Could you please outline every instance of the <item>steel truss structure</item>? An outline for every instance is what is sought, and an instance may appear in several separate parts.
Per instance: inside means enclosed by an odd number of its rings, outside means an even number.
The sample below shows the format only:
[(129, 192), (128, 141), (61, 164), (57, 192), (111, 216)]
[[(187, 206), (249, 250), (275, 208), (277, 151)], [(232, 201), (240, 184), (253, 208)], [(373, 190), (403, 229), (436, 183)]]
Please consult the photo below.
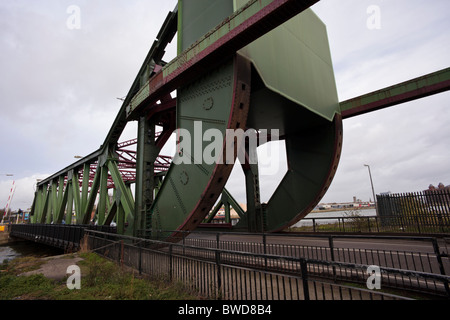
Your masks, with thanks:
[[(343, 119), (450, 89), (450, 69), (342, 103), (338, 101), (334, 74), (325, 26), (309, 8), (319, 0), (179, 0), (175, 9), (169, 13), (100, 149), (39, 183), (31, 211), (31, 223), (117, 225), (117, 232), (123, 234), (145, 236), (160, 230), (176, 230), (167, 233), (168, 238), (180, 231), (191, 231), (212, 221), (218, 210), (217, 203), (235, 207), (240, 216), (239, 224), (232, 226), (228, 219), (222, 226), (230, 230), (257, 232), (272, 232), (284, 229), (306, 216), (324, 196), (333, 179), (341, 156)], [(287, 149), (288, 171), (268, 203), (260, 203), (258, 163), (246, 161), (242, 164), (246, 184), (247, 208), (243, 210), (224, 187), (233, 167), (232, 163), (214, 163), (198, 162), (175, 164), (173, 160), (183, 157), (195, 159), (195, 145), (185, 150), (179, 134), (180, 129), (203, 136), (207, 129), (216, 129), (226, 138), (227, 130), (277, 130)], [(130, 141), (118, 142), (126, 126), (131, 120), (138, 123), (137, 138)], [(177, 132), (177, 151), (174, 157), (161, 155), (161, 151), (173, 132)], [(163, 60), (165, 49), (177, 34), (178, 56), (168, 63)], [(238, 139), (248, 159), (265, 140), (255, 146)], [(202, 123), (202, 130), (196, 133), (195, 123)], [(238, 151), (235, 147), (230, 158), (236, 159)], [(222, 155), (228, 153), (223, 139)]]

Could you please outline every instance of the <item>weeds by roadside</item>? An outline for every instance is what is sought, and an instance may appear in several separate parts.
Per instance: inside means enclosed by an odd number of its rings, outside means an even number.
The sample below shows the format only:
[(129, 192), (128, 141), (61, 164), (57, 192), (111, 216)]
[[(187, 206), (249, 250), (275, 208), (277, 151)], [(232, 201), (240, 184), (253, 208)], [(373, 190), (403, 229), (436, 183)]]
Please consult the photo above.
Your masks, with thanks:
[(199, 298), (194, 294), (187, 291), (181, 285), (170, 283), (161, 279), (147, 279), (140, 277), (134, 273), (123, 269), (112, 262), (92, 253), (82, 253), (78, 255), (84, 259), (78, 263), (81, 269), (81, 290), (68, 290), (65, 279), (61, 281), (49, 280), (42, 275), (24, 276), (19, 275), (29, 271), (39, 269), (44, 262), (38, 258), (20, 258), (0, 265), (0, 300), (190, 300)]

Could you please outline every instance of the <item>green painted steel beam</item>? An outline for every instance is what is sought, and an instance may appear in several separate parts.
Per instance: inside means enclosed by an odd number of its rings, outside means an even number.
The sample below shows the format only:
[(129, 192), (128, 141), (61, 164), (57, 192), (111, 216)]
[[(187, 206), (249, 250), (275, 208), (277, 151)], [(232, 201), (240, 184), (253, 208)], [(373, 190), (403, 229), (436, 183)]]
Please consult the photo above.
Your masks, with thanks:
[(99, 150), (95, 151), (89, 155), (78, 161), (70, 165), (45, 179), (44, 179), (37, 184), (38, 187), (42, 185), (50, 183), (52, 180), (57, 179), (61, 176), (65, 176), (69, 172), (72, 170), (76, 171), (80, 168), (84, 168), (82, 167), (86, 164), (89, 164), (95, 162), (104, 152), (103, 145)]
[(39, 218), (38, 223), (42, 224), (46, 223), (46, 218), (48, 210), (49, 202), (49, 191), (45, 190), (43, 194), (43, 202), (41, 214)]
[(113, 222), (116, 217), (117, 209), (117, 202), (115, 201), (113, 201), (109, 208), (108, 213), (105, 220), (105, 225), (109, 225)]
[[(211, 223), (214, 218), (222, 206), (225, 206), (226, 214), (226, 218), (230, 219), (230, 208), (233, 208), (241, 219), (245, 217), (246, 213), (241, 207), (231, 194), (226, 188), (224, 188), (222, 194), (221, 198), (220, 200), (207, 217), (204, 221), (204, 223)], [(232, 221), (227, 222), (228, 223)], [(228, 209), (228, 214), (227, 212)]]
[(40, 186), (42, 187), (38, 187), (35, 193), (35, 204), (33, 212), (30, 213), (31, 219), (31, 223), (39, 223), (41, 220), (43, 210), (44, 202), (44, 186)]
[(31, 208), (29, 216), (29, 220), (31, 223), (35, 223), (35, 217), (37, 201), (38, 195), (37, 197), (37, 192), (36, 190), (34, 197), (31, 207)]
[[(242, 164), (245, 177), (246, 185), (247, 211), (246, 213), (247, 227), (248, 232), (262, 232), (266, 231), (263, 220), (260, 196), (259, 175), (258, 164), (246, 164)], [(256, 154), (256, 150), (252, 151), (257, 155)]]
[(39, 222), (40, 222), (44, 214), (44, 209), (46, 202), (47, 190), (48, 186), (46, 185), (44, 186), (42, 186), (39, 190), (39, 198), (40, 196), (39, 203), (39, 208), (38, 215), (36, 221)]
[(154, 200), (154, 191), (156, 184), (154, 173), (154, 164), (160, 152), (160, 148), (156, 147), (155, 134), (155, 123), (154, 119), (147, 120), (144, 116), (139, 118), (138, 129), (138, 140), (137, 147), (136, 170), (135, 197), (135, 216), (136, 232), (141, 232), (138, 230), (146, 230), (151, 228), (151, 213), (150, 209)]
[(126, 218), (126, 209), (124, 209), (124, 206), (122, 201), (119, 201), (117, 205), (116, 221), (117, 225), (117, 233), (120, 234), (125, 234), (126, 230), (125, 228)]
[(442, 70), (432, 73), (382, 89), (345, 101), (340, 103), (343, 118), (345, 119), (371, 112), (428, 96), (450, 90), (450, 67)]
[[(115, 159), (113, 154), (110, 154), (110, 157), (107, 163), (108, 168), (112, 178), (116, 187), (117, 192), (120, 192), (120, 206), (118, 206), (118, 214), (122, 214), (121, 211), (123, 207), (123, 209), (129, 224), (127, 230), (127, 234), (134, 234), (135, 222), (135, 203), (130, 190), (125, 184), (122, 178), (119, 170), (117, 166), (117, 159)], [(119, 227), (119, 222), (122, 223), (122, 217), (118, 216), (118, 229)]]
[(99, 166), (98, 165), (95, 176), (93, 180), (91, 188), (89, 192), (88, 198), (86, 202), (85, 207), (82, 212), (83, 214), (82, 220), (81, 224), (88, 224), (91, 218), (91, 216), (97, 197), (100, 184), (100, 177), (101, 171)]
[(78, 223), (79, 219), (81, 219), (81, 198), (80, 193), (79, 176), (77, 171), (73, 169), (72, 174), (72, 182), (71, 180), (72, 185), (73, 201), (75, 213), (75, 223)]
[(63, 175), (59, 177), (58, 182), (58, 188), (57, 199), (58, 207), (61, 202), (62, 202), (64, 195), (65, 176), (65, 175)]
[[(185, 51), (179, 53), (178, 57), (171, 61), (167, 66), (163, 68), (163, 73), (164, 77), (168, 77), (188, 61), (192, 60), (201, 53), (207, 49), (216, 45), (219, 41), (227, 37), (240, 27), (244, 27), (249, 20), (263, 15), (263, 9), (277, 2), (273, 0), (254, 0), (248, 1), (231, 15), (226, 13), (233, 10), (233, 1), (215, 0), (214, 4), (208, 6), (215, 9), (211, 11), (215, 16), (208, 25), (209, 13), (202, 16), (201, 30), (212, 30), (204, 35), (194, 28), (194, 30), (189, 29), (189, 23), (192, 21), (182, 22), (188, 25), (181, 25), (183, 33), (179, 35), (179, 39), (183, 39), (187, 42), (181, 44), (181, 48)], [(211, 1), (201, 1), (192, 1), (188, 2), (190, 10), (194, 11), (198, 8), (205, 8), (204, 2), (211, 3)], [(222, 18), (223, 22), (216, 26), (215, 21), (218, 14), (222, 14)], [(247, 44), (243, 42), (241, 47), (237, 47), (236, 52)], [(306, 7), (311, 6), (313, 2), (319, 1), (311, 1)], [(289, 1), (277, 1), (280, 3)], [(197, 28), (201, 24), (196, 24)], [(230, 9), (226, 10), (229, 5)], [(186, 28), (188, 32), (184, 32)], [(189, 36), (185, 35), (189, 32)]]
[(66, 224), (72, 224), (72, 216), (74, 204), (73, 184), (73, 181), (68, 181), (66, 186), (68, 194), (67, 204), (65, 217), (64, 218), (64, 222), (65, 220)]
[(51, 202), (52, 194), (52, 188), (50, 184), (47, 189), (44, 189), (44, 204), (42, 212), (41, 219), (40, 223), (48, 223), (48, 220), (50, 220), (50, 217), (47, 217), (50, 215), (51, 211), (51, 207), (52, 201)]
[(227, 200), (230, 205), (236, 212), (241, 219), (245, 214), (245, 212), (244, 211), (236, 200), (226, 188), (223, 192), (225, 196), (226, 194)]
[(51, 195), (50, 199), (51, 203), (50, 210), (47, 216), (47, 224), (54, 223), (54, 222), (56, 218), (56, 212), (58, 204), (58, 200), (57, 202), (58, 196), (58, 191), (57, 184), (56, 180), (53, 180), (51, 184)]
[(68, 197), (67, 186), (65, 186), (65, 176), (60, 176), (58, 180), (58, 184), (56, 201), (56, 205), (54, 211), (54, 215), (53, 222), (59, 224), (61, 223), (64, 217), (64, 214), (66, 209)]
[(63, 185), (59, 187), (59, 192), (61, 196), (58, 200), (58, 205), (55, 211), (56, 216), (54, 221), (58, 224), (61, 224), (64, 219), (65, 214), (69, 195), (70, 187), (69, 189), (68, 184), (65, 189), (63, 188), (64, 184), (64, 182), (63, 181)]
[(97, 221), (98, 225), (102, 225), (104, 224), (107, 207), (108, 189), (107, 182), (108, 184), (108, 169), (105, 167), (101, 167), (100, 178), (99, 199), (98, 206), (98, 210)]
[(224, 197), (222, 193), (222, 197), (221, 199), (216, 205), (206, 218), (205, 217), (204, 223), (211, 223), (214, 218), (217, 214), (219, 210), (220, 210), (222, 206), (227, 206), (227, 204), (224, 200)]
[[(90, 179), (89, 180), (90, 168), (90, 163), (85, 163), (83, 166), (83, 173), (81, 197), (80, 201), (81, 207), (81, 211), (82, 215), (85, 213), (88, 199)], [(82, 221), (78, 221), (79, 224)], [(82, 217), (79, 218), (82, 219)]]

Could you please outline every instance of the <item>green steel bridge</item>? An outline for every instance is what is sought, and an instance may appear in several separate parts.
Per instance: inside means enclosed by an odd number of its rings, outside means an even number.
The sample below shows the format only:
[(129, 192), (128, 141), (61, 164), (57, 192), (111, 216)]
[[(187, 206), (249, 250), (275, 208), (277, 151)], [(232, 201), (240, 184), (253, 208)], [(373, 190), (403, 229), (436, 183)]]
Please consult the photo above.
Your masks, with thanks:
[[(199, 227), (218, 226), (211, 223), (219, 208), (225, 204), (225, 224), (220, 225), (221, 229), (244, 232), (277, 232), (300, 221), (318, 204), (332, 182), (340, 160), (343, 134), (342, 123), (345, 119), (445, 91), (450, 88), (450, 68), (339, 103), (325, 24), (308, 8), (319, 0), (179, 0), (174, 10), (169, 13), (140, 69), (102, 146), (96, 151), (38, 183), (30, 217), (31, 224), (61, 224), (109, 226), (114, 223), (119, 234), (146, 237), (159, 230), (168, 230), (167, 237), (173, 237), (178, 232), (192, 231)], [(260, 203), (258, 163), (254, 156), (256, 149), (274, 137), (264, 139), (259, 136), (265, 130), (275, 130), (286, 146), (289, 169), (269, 201)], [(225, 187), (240, 149), (247, 160), (240, 163), (245, 175), (247, 206), (244, 211)], [(217, 154), (227, 157), (227, 161), (206, 161), (197, 157), (209, 144), (203, 140), (197, 147), (180, 133), (204, 136), (209, 129), (222, 135)], [(233, 148), (227, 148), (227, 133), (240, 130), (257, 134), (257, 143), (245, 143), (244, 136), (239, 136)], [(124, 142), (119, 140), (127, 122), (138, 122), (137, 138)], [(177, 133), (177, 153), (173, 156), (164, 156), (161, 151), (173, 132)], [(163, 60), (166, 47), (177, 36), (178, 56), (169, 63)], [(241, 216), (237, 225), (230, 224), (230, 206)]]

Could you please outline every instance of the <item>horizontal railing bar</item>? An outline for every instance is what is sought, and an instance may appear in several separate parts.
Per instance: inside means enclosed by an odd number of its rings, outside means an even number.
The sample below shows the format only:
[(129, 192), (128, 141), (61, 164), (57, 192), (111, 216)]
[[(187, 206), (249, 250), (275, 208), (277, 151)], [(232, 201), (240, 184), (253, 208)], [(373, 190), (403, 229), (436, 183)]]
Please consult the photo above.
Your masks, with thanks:
[[(333, 237), (335, 239), (339, 238), (362, 239), (374, 239), (397, 240), (407, 240), (428, 241), (432, 241), (435, 237), (423, 236), (406, 236), (398, 235), (400, 236), (382, 235), (353, 235), (335, 234), (331, 235), (315, 234), (299, 234), (286, 232), (284, 233), (258, 233), (236, 232), (225, 232), (203, 231), (188, 231), (156, 230), (152, 230), (155, 232), (177, 234), (175, 233), (186, 234), (192, 234), (231, 235), (253, 236), (258, 237), (258, 236), (275, 237), (297, 237), (301, 238), (305, 237), (312, 238), (324, 238), (329, 239), (329, 237)], [(142, 231), (147, 231), (145, 230), (139, 230)]]
[[(137, 238), (129, 236), (114, 234), (114, 236), (130, 240), (138, 240), (145, 242), (168, 246), (173, 246), (190, 249), (202, 250), (208, 252), (215, 253), (217, 252), (227, 254), (233, 254), (243, 256), (260, 258), (265, 259), (281, 260), (285, 261), (312, 264), (327, 266), (343, 267), (353, 269), (367, 270), (369, 265), (356, 264), (350, 263), (331, 261), (327, 261), (305, 258), (300, 258), (289, 256), (284, 256), (269, 254), (252, 253), (248, 252), (227, 250), (214, 248), (207, 248), (195, 246), (155, 240)], [(380, 272), (387, 274), (392, 274), (392, 273), (429, 279), (433, 279), (445, 282), (450, 282), (450, 276), (407, 270), (384, 267), (380, 267)], [(93, 230), (86, 230), (86, 233), (92, 233), (107, 236), (111, 236), (111, 234)]]

